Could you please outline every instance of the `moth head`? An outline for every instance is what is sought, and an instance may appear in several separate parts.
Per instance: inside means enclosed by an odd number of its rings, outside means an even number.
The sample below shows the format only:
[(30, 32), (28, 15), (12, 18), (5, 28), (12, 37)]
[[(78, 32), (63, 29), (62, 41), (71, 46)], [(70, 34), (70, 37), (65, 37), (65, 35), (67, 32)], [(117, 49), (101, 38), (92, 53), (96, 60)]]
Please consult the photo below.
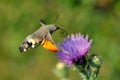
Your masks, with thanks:
[(20, 52), (27, 51), (32, 45), (32, 43), (27, 40), (24, 40), (19, 48)]
[(48, 30), (51, 34), (55, 31), (61, 28), (55, 24), (47, 25), (46, 24), (44, 21), (45, 20), (40, 20), (40, 24), (46, 28), (46, 30)]
[(60, 36), (64, 37), (68, 35), (67, 31), (60, 27), (54, 24), (52, 25), (48, 25), (49, 31), (51, 34), (55, 31), (59, 29), (60, 31)]
[(60, 28), (56, 25), (54, 24), (52, 25), (47, 25), (48, 27), (48, 29), (51, 34), (55, 31), (59, 29)]
[(57, 30), (61, 28), (55, 24), (53, 24), (53, 30)]

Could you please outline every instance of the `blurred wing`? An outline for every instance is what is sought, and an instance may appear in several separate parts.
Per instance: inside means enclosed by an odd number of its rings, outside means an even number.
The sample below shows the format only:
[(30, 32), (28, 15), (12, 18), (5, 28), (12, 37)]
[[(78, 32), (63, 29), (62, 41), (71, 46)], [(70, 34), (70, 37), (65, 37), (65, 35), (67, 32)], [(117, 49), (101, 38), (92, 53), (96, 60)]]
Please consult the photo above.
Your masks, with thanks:
[(57, 52), (58, 50), (57, 46), (49, 40), (45, 39), (47, 40), (44, 39), (41, 44), (42, 46), (43, 47), (48, 50), (52, 51), (53, 52)]

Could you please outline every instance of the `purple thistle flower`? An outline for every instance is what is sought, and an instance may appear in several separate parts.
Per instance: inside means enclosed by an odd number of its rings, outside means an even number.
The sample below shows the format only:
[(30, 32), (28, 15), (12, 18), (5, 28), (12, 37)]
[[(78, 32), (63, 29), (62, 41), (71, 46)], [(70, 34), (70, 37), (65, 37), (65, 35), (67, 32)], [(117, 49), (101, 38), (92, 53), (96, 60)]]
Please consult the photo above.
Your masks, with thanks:
[(88, 42), (88, 34), (84, 39), (84, 36), (79, 33), (79, 34), (74, 35), (73, 33), (71, 36), (67, 36), (64, 40), (63, 42), (58, 45), (60, 49), (58, 52), (58, 55), (57, 55), (59, 59), (67, 64), (67, 66), (71, 66), (72, 64), (78, 62), (76, 63), (80, 62), (79, 63), (83, 62), (83, 56), (84, 58), (87, 54), (89, 49), (90, 49), (92, 41), (92, 40), (91, 38)]

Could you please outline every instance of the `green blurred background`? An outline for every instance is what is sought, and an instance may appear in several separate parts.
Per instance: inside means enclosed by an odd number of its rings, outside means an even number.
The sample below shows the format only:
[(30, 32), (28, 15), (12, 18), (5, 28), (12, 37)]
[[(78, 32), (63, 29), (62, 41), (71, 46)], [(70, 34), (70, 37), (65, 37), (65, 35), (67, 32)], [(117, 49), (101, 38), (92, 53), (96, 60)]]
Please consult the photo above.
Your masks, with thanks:
[[(120, 78), (120, 40), (120, 6), (120, 0), (0, 0), (0, 37), (1, 35), (0, 44), (0, 80), (58, 80), (58, 78), (54, 75), (53, 71), (52, 71), (55, 66), (55, 64), (59, 61), (56, 57), (56, 54), (46, 50), (40, 46), (34, 49), (29, 50), (28, 52), (20, 53), (18, 49), (18, 48), (22, 41), (25, 37), (33, 32), (40, 27), (39, 20), (39, 19), (43, 19), (47, 22), (45, 23), (51, 24), (55, 23), (55, 19), (58, 14), (61, 16), (57, 20), (56, 24), (62, 27), (66, 30), (67, 30), (69, 34), (74, 33), (79, 33), (79, 32), (85, 35), (87, 34), (94, 40), (89, 54), (96, 53), (103, 57), (103, 62), (98, 79), (99, 80), (119, 80)], [(70, 69), (69, 72), (69, 77), (73, 80), (78, 80), (78, 75), (74, 70)], [(55, 32), (53, 35), (53, 39), (57, 42), (61, 41), (63, 38), (60, 37), (59, 32)]]

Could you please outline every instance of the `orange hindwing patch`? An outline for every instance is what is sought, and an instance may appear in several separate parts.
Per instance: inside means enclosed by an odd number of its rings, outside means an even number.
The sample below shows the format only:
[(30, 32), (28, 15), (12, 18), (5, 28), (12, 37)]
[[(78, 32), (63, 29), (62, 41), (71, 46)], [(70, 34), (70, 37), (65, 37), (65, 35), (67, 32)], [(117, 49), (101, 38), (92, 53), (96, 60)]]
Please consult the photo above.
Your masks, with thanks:
[(43, 47), (48, 50), (49, 50), (53, 52), (57, 52), (58, 50), (57, 46), (50, 41), (48, 40), (43, 40), (41, 44), (42, 46)]

